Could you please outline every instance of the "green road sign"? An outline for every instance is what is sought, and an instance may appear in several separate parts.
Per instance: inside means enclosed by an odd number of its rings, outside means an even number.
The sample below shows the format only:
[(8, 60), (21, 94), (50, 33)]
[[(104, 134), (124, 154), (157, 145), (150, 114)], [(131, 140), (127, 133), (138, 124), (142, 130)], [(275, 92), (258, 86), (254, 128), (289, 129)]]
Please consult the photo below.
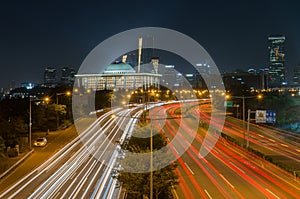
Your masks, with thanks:
[(224, 104), (225, 107), (233, 107), (233, 101), (225, 101)]

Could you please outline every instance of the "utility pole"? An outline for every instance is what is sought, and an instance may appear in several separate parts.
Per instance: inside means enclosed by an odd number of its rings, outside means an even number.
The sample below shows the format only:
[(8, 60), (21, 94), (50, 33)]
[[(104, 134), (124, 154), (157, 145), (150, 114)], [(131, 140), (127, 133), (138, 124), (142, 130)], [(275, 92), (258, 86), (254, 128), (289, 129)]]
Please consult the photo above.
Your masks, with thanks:
[[(71, 96), (71, 92), (69, 91), (68, 91), (64, 93), (56, 93), (56, 104), (58, 107), (58, 101), (59, 103), (58, 99), (59, 94), (60, 95), (64, 95)], [(56, 114), (56, 120), (57, 124), (56, 125), (58, 131), (59, 123), (59, 115), (57, 111)]]
[[(251, 109), (248, 109), (248, 114), (247, 129), (247, 140), (246, 147), (248, 148), (249, 147), (249, 143), (250, 135), (249, 136), (250, 131), (250, 127), (251, 115), (249, 114), (257, 112), (255, 111), (251, 111)], [(251, 119), (254, 120), (256, 119)]]
[(32, 120), (31, 109), (32, 108), (31, 105), (31, 96), (29, 96), (29, 140), (28, 138), (29, 144), (29, 150), (31, 150), (31, 142), (32, 128), (31, 130), (32, 126), (31, 128), (32, 124)]
[[(226, 99), (229, 99), (230, 97), (242, 99), (242, 104), (243, 108), (242, 106), (243, 116), (242, 120), (243, 130), (243, 136), (244, 142), (243, 140), (244, 144), (243, 144), (245, 147), (246, 137), (245, 121), (245, 99), (255, 98), (262, 99), (262, 95), (260, 94), (256, 96), (247, 96), (245, 97), (244, 95), (240, 96), (234, 96), (226, 95)], [(249, 144), (250, 143), (246, 144), (248, 146)]]
[(31, 99), (31, 96), (29, 96), (29, 133), (28, 138), (29, 146), (29, 150), (31, 150), (31, 146), (32, 134), (32, 114), (31, 110), (32, 112), (32, 107), (31, 102), (36, 101), (44, 101), (49, 102), (49, 98), (47, 97), (43, 99)]
[(245, 97), (243, 94), (242, 98), (243, 108), (243, 132), (244, 146), (245, 144)]
[(247, 128), (247, 142), (246, 146), (248, 149), (249, 145), (249, 135), (250, 121), (250, 117), (251, 111), (252, 110), (248, 109), (248, 115)]
[(150, 134), (150, 199), (153, 199), (153, 140), (152, 133), (153, 135), (152, 129), (151, 127)]

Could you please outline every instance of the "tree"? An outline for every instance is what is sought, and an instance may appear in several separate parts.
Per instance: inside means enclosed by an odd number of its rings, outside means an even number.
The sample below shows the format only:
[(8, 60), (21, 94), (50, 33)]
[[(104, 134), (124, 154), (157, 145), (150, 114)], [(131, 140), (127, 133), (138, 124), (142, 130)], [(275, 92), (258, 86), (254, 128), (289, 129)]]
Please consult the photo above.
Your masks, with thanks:
[(57, 115), (58, 113), (59, 124), (62, 124), (66, 119), (67, 112), (67, 108), (66, 105), (56, 104), (55, 105), (55, 111)]
[(110, 108), (112, 103), (115, 102), (116, 96), (113, 91), (109, 90), (102, 90), (100, 91), (96, 91), (94, 101), (95, 99), (95, 108), (96, 110), (106, 108)]
[(0, 153), (3, 153), (5, 148), (5, 141), (0, 135)]
[(5, 99), (0, 101), (0, 111), (1, 109), (0, 116), (0, 135), (5, 141), (5, 145), (13, 147), (17, 144), (19, 144), (20, 138), (19, 140), (19, 136), (22, 134), (28, 133), (28, 118), (29, 114), (28, 110), (29, 104), (29, 99)]
[(32, 108), (32, 128), (35, 129), (46, 130), (47, 120), (48, 120), (46, 116), (46, 111), (45, 107), (41, 106), (36, 106)]
[[(150, 133), (151, 129), (150, 125), (146, 125), (148, 126), (136, 126), (134, 131), (132, 135), (133, 135), (130, 139), (128, 145), (129, 150), (131, 150), (130, 148), (133, 147), (138, 147), (139, 149), (140, 150), (136, 152), (141, 152), (145, 151), (150, 150)], [(167, 143), (165, 137), (154, 128), (152, 133), (153, 135), (153, 148), (154, 150), (158, 150), (165, 146), (166, 146)], [(132, 150), (132, 152), (134, 152), (133, 149)]]
[[(132, 173), (124, 172), (120, 171), (117, 177), (122, 186), (126, 191), (129, 198), (135, 197), (136, 198), (141, 198), (150, 195), (150, 172), (144, 173)], [(169, 165), (159, 170), (153, 171), (153, 191), (156, 198), (165, 198), (169, 193), (171, 186), (177, 184), (177, 180), (178, 178), (174, 171), (177, 166), (174, 162), (171, 162), (171, 159), (165, 158)], [(122, 148), (128, 151), (135, 153), (150, 153), (150, 126), (140, 128), (138, 126), (126, 146), (122, 146)], [(147, 165), (137, 162), (134, 154), (127, 154), (125, 159), (121, 160), (120, 163), (121, 167), (129, 167), (133, 169), (138, 167), (138, 170), (147, 170), (151, 164)], [(153, 131), (153, 150), (158, 150), (167, 145), (165, 137), (161, 134), (154, 130)], [(154, 160), (155, 164), (159, 163)], [(147, 138), (140, 138), (145, 137)], [(136, 135), (136, 137), (133, 136)], [(148, 137), (145, 136), (148, 135)]]
[(5, 145), (8, 146), (14, 147), (18, 142), (18, 138), (16, 133), (13, 129), (13, 128), (12, 124), (8, 121), (4, 119), (0, 118), (0, 135), (5, 141)]
[(40, 130), (45, 131), (48, 129), (55, 130), (57, 127), (57, 115), (60, 122), (63, 122), (66, 118), (66, 113), (67, 113), (66, 109), (66, 105), (56, 104), (48, 104), (46, 105), (35, 105), (32, 109), (33, 114), (32, 117), (33, 128), (37, 130), (37, 129)]
[(15, 134), (21, 135), (19, 134), (24, 134), (28, 133), (28, 126), (24, 120), (22, 119), (24, 118), (19, 117), (15, 117), (17, 118), (12, 119), (11, 123), (13, 127), (13, 130), (17, 133)]
[(80, 103), (80, 105), (79, 103), (76, 107), (72, 108), (73, 117), (76, 118), (84, 117), (86, 115), (84, 105)]
[(252, 110), (275, 110), (276, 112), (276, 122), (279, 126), (283, 125), (288, 124), (297, 120), (299, 121), (298, 118), (299, 118), (296, 110), (297, 110), (299, 106), (294, 98), (289, 95), (285, 94), (280, 94), (282, 95), (276, 94), (272, 94), (270, 95), (264, 96), (262, 100), (259, 100), (255, 98), (247, 100), (246, 105), (246, 107), (251, 109)]
[(9, 123), (7, 121), (0, 117), (0, 136), (5, 139), (7, 135), (9, 127), (8, 129), (9, 126)]

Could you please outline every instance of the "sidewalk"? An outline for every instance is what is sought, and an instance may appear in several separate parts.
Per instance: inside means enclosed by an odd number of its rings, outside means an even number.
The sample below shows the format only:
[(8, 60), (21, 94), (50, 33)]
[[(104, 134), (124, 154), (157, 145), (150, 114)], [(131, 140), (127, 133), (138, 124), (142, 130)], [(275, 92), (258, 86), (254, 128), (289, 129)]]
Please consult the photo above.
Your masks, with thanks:
[[(0, 179), (1, 179), (7, 175), (11, 172), (16, 168), (31, 155), (34, 151), (34, 149), (31, 149), (29, 152), (25, 153), (24, 152), (21, 156), (20, 154), (17, 158), (14, 158), (14, 160), (10, 162), (9, 161), (10, 159), (9, 158), (5, 158), (5, 160), (3, 160), (5, 165), (7, 165), (8, 168), (2, 173), (0, 175)], [(12, 164), (14, 161), (15, 163), (12, 166)]]
[(30, 156), (26, 158), (22, 163), (11, 172), (1, 179), (0, 180), (0, 192), (1, 192), (34, 169), (36, 168), (44, 162), (55, 153), (64, 146), (78, 136), (77, 132), (73, 124), (72, 126), (64, 130), (50, 131), (48, 135), (44, 132), (40, 133), (38, 132), (32, 134), (32, 141), (39, 137), (47, 137), (47, 145), (44, 147), (33, 147), (34, 151)]
[(10, 158), (6, 156), (8, 155), (4, 155), (0, 157), (0, 177), (3, 174), (11, 167), (25, 157), (29, 152), (30, 151), (25, 151), (27, 152), (22, 152), (16, 157), (12, 157)]

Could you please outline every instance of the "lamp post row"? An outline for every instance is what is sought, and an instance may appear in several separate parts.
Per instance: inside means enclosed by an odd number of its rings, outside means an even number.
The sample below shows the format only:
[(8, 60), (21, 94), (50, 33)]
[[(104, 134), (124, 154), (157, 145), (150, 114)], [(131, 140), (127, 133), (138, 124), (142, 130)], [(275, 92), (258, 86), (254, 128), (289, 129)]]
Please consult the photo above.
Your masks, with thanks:
[[(56, 93), (56, 105), (58, 105), (58, 96), (63, 95), (71, 96), (70, 95), (72, 94), (70, 93), (72, 92), (68, 91), (64, 93)], [(57, 111), (56, 116), (56, 127), (58, 130), (59, 124), (59, 115)]]
[[(232, 97), (233, 98), (242, 99), (242, 103), (243, 119), (243, 123), (242, 121), (243, 127), (243, 135), (244, 143), (246, 138), (245, 125), (245, 99), (255, 98), (262, 99), (262, 95), (260, 94), (256, 96), (243, 96), (245, 95), (239, 96), (234, 96), (226, 95), (226, 99), (228, 99)], [(249, 141), (248, 139), (247, 142), (247, 148), (249, 145)], [(249, 135), (248, 134), (248, 138), (249, 140)]]
[(50, 98), (46, 97), (43, 99), (32, 99), (30, 95), (29, 97), (29, 141), (28, 139), (29, 144), (29, 148), (31, 151), (31, 145), (32, 129), (32, 114), (31, 110), (32, 110), (31, 102), (36, 101), (44, 101), (48, 102), (50, 100), (48, 99)]
[[(32, 147), (31, 148), (32, 132), (32, 107), (31, 103), (35, 101), (42, 101), (49, 102), (49, 97), (41, 98), (32, 99), (30, 95), (29, 98), (29, 134), (28, 138), (29, 146), (30, 151)], [(61, 95), (66, 94), (64, 95), (70, 96), (71, 94), (71, 92), (69, 91), (65, 93), (56, 93), (56, 104), (58, 104), (58, 96)], [(57, 115), (57, 125), (58, 123), (58, 113)]]

